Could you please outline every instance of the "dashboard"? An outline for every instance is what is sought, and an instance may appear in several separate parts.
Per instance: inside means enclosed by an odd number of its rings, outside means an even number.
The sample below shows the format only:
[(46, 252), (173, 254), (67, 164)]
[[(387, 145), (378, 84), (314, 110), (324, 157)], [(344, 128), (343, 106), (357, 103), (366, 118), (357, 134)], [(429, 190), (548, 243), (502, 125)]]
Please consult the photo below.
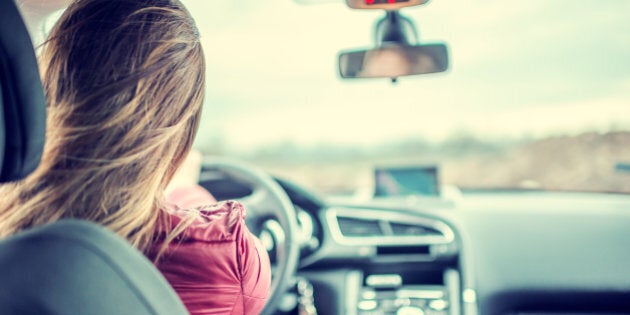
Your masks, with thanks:
[[(457, 203), (424, 202), (406, 203), (385, 198), (361, 202), (326, 199), (290, 181), (276, 178), (294, 204), (301, 229), (302, 246), (298, 276), (312, 284), (314, 301), (318, 314), (355, 314), (359, 315), (396, 314), (406, 315), (417, 314), (437, 315), (444, 314), (630, 314), (630, 195), (547, 192), (485, 192), (465, 193)], [(201, 184), (220, 200), (240, 198), (252, 192), (247, 186), (233, 179), (212, 174), (202, 174)], [(286, 314), (291, 314), (291, 303), (287, 301)]]

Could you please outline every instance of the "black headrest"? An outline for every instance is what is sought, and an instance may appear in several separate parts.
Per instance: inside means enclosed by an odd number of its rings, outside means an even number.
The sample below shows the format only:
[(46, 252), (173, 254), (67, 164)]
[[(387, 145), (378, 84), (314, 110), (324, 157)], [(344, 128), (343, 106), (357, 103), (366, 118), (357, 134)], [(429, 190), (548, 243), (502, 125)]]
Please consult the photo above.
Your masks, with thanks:
[(13, 0), (0, 0), (0, 182), (14, 181), (24, 178), (37, 167), (41, 159), (45, 137), (46, 107), (45, 98), (39, 74), (33, 46), (25, 25)]

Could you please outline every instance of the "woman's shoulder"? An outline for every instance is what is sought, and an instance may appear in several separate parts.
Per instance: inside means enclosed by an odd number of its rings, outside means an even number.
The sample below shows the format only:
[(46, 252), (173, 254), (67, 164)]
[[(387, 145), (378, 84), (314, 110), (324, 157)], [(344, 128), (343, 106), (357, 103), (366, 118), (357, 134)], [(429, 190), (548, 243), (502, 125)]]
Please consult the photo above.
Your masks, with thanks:
[(243, 235), (243, 229), (246, 212), (242, 204), (235, 201), (224, 201), (210, 205), (200, 206), (192, 208), (180, 208), (176, 206), (163, 213), (168, 216), (166, 222), (166, 229), (161, 229), (163, 233), (178, 230), (183, 223), (183, 229), (175, 241), (188, 242), (192, 241), (209, 242), (225, 242), (234, 241)]
[(231, 309), (236, 314), (257, 314), (261, 312), (269, 295), (271, 279), (271, 269), (268, 255), (263, 245), (245, 226), (245, 208), (237, 201), (227, 201), (190, 209), (175, 208), (164, 212), (169, 217), (171, 232), (176, 231), (178, 225), (185, 226), (179, 237), (169, 243), (157, 264), (158, 268), (177, 292), (191, 313), (198, 313), (202, 310)]

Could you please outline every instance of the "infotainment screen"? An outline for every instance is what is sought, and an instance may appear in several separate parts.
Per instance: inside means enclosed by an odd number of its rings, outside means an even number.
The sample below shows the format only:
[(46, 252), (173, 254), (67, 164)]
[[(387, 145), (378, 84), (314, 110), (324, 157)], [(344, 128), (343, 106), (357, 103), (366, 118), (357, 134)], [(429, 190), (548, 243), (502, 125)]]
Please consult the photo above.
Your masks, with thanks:
[(419, 195), (422, 196), (439, 196), (438, 170), (436, 166), (407, 166), (405, 167), (379, 167), (375, 168), (374, 175), (375, 188), (374, 193), (374, 197), (399, 196)]

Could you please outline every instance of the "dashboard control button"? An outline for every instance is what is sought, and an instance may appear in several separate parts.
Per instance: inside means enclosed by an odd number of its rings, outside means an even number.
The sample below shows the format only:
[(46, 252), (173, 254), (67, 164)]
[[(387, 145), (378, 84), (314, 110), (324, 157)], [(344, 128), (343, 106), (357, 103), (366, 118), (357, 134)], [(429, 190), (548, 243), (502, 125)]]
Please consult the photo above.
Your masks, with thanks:
[(448, 307), (448, 303), (444, 300), (434, 300), (430, 302), (429, 303), (428, 305), (431, 309), (440, 311), (445, 309)]
[(365, 301), (361, 301), (358, 303), (358, 307), (360, 310), (367, 311), (368, 311), (376, 309), (378, 305), (377, 301), (371, 300), (363, 300)]
[(423, 309), (416, 307), (409, 306), (405, 306), (400, 308), (399, 308), (396, 313), (396, 315), (424, 315), (424, 313)]

